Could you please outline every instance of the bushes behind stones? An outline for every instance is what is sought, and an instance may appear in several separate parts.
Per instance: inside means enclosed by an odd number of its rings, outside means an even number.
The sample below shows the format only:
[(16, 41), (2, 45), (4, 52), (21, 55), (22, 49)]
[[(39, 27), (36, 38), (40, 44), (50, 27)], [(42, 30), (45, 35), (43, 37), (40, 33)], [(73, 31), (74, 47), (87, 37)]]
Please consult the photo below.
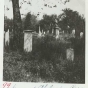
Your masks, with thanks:
[(37, 53), (37, 57), (39, 53), (41, 58), (40, 59), (40, 60), (45, 59), (49, 61), (50, 60), (54, 59), (55, 60), (54, 58), (59, 57), (63, 56), (61, 57), (65, 58), (65, 53), (66, 55), (65, 51), (66, 53), (66, 49), (69, 44), (61, 42), (62, 41), (57, 40), (52, 36), (46, 35), (45, 37), (41, 38), (34, 39), (33, 44), (33, 51), (32, 52), (35, 56)]

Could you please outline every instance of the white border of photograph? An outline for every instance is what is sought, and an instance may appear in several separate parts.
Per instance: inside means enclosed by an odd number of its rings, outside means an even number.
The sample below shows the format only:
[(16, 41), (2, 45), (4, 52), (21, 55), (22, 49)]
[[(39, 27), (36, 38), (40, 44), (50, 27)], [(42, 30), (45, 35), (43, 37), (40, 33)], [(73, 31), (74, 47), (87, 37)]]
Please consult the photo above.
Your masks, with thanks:
[[(88, 88), (88, 67), (87, 69), (88, 65), (88, 34), (87, 36), (88, 32), (87, 28), (88, 30), (88, 24), (87, 26), (88, 20), (88, 0), (86, 0), (86, 45), (85, 50), (86, 48), (86, 52), (85, 56), (86, 54), (85, 58), (86, 60), (85, 61), (86, 67), (85, 65), (86, 69), (85, 67), (86, 71), (86, 76), (85, 77), (86, 81), (85, 84), (70, 84), (64, 83), (66, 84), (60, 83), (32, 83), (28, 82), (30, 83), (26, 82), (18, 82), (20, 83), (16, 82), (5, 82), (1, 81), (3, 80), (3, 36), (4, 32), (3, 34), (4, 30), (3, 32), (4, 28), (4, 0), (0, 0), (0, 88)], [(3, 83), (4, 85), (5, 83), (9, 84), (5, 87), (3, 87)], [(9, 85), (10, 83), (10, 87)]]

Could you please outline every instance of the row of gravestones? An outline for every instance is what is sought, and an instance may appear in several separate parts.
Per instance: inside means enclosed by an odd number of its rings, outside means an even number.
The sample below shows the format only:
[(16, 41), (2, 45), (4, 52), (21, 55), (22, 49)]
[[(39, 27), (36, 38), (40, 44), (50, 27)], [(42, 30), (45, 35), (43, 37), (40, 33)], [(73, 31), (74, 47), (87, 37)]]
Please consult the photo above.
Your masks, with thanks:
[[(32, 32), (34, 31), (29, 30), (25, 30), (24, 33), (24, 51), (27, 52), (27, 53), (32, 51)], [(66, 50), (66, 56), (68, 60), (72, 60), (73, 62), (74, 58), (74, 49), (70, 48)], [(9, 33), (9, 29), (8, 31), (4, 33), (5, 42), (5, 46), (9, 47), (7, 46), (9, 46), (10, 39), (9, 41), (10, 38)], [(58, 39), (59, 33), (58, 29), (56, 35), (57, 37)], [(75, 30), (74, 31), (73, 29), (72, 34), (75, 34)], [(40, 27), (39, 29), (39, 37), (40, 35)], [(82, 38), (83, 34), (83, 33), (80, 34)]]
[[(52, 29), (52, 33), (53, 35), (55, 31), (55, 38), (58, 39), (60, 35), (60, 30), (62, 30), (58, 27), (56, 27), (54, 31), (54, 29)], [(44, 31), (42, 29), (42, 33), (40, 30), (40, 25), (39, 28), (39, 32), (38, 36), (41, 37), (45, 35), (47, 33)], [(73, 29), (71, 35), (71, 36), (75, 38), (75, 29)], [(83, 32), (80, 32), (80, 38), (84, 37), (83, 36)], [(64, 34), (64, 31), (61, 32)], [(46, 32), (48, 33), (50, 32), (48, 31)]]
[[(49, 34), (49, 30), (46, 32), (42, 30), (41, 32), (40, 27), (39, 25), (39, 32), (38, 37), (44, 37), (46, 35), (44, 34)], [(59, 38), (59, 32), (60, 28), (58, 27), (59, 28), (54, 29), (56, 30), (52, 29), (52, 34), (55, 34), (55, 37), (56, 39)]]

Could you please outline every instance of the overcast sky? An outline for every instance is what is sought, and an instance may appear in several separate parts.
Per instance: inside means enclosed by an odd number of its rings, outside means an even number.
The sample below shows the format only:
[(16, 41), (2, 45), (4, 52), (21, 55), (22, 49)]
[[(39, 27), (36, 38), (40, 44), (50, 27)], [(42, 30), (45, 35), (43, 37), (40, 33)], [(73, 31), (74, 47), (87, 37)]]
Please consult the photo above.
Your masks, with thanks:
[[(25, 15), (29, 12), (30, 12), (36, 15), (39, 13), (38, 18), (41, 19), (43, 14), (49, 14), (47, 15), (53, 14), (57, 14), (58, 15), (62, 13), (62, 9), (69, 8), (75, 11), (79, 12), (79, 14), (83, 14), (85, 17), (85, 0), (69, 0), (71, 1), (65, 4), (62, 4), (64, 3), (60, 1), (62, 0), (25, 0), (23, 1), (24, 0), (19, 0), (19, 4), (21, 7), (20, 11), (21, 13), (21, 17), (25, 17)], [(11, 19), (12, 17), (13, 19), (13, 15), (12, 2), (8, 0), (4, 0), (5, 4), (5, 16), (6, 16)], [(29, 1), (32, 3), (30, 5)], [(24, 1), (27, 1), (25, 4)]]

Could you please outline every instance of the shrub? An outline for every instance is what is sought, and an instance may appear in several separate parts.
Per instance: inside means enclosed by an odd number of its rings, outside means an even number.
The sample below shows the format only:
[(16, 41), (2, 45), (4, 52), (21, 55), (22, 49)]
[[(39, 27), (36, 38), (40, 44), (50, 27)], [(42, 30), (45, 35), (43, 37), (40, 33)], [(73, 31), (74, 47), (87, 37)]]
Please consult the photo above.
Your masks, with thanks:
[[(40, 57), (39, 59), (41, 60), (44, 59), (48, 60), (52, 60), (52, 58), (55, 59), (53, 58), (55, 56), (56, 59), (55, 53), (57, 56), (57, 57), (61, 57), (61, 55), (64, 59), (65, 58), (65, 54), (66, 48), (70, 45), (68, 43), (64, 43), (59, 40), (56, 40), (54, 37), (46, 35), (46, 36), (42, 38), (38, 38), (34, 39), (36, 41), (33, 41), (33, 52), (32, 50), (33, 55), (41, 56)], [(38, 55), (38, 54), (39, 54), (40, 55)], [(37, 57), (36, 56), (36, 58), (37, 58)], [(52, 57), (52, 56), (53, 56), (53, 57)]]

